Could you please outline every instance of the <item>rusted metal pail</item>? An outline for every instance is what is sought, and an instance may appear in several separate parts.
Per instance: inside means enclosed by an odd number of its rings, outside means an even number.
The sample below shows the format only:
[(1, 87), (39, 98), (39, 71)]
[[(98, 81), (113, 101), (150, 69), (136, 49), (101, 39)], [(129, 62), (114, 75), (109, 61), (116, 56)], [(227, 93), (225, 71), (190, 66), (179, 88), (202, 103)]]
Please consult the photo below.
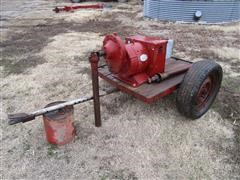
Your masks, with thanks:
[[(44, 123), (46, 138), (49, 143), (57, 145), (63, 145), (68, 143), (73, 140), (74, 137), (76, 133), (75, 134), (75, 129), (73, 121), (74, 121), (74, 110), (73, 106), (68, 106), (58, 110), (47, 113), (43, 115), (43, 119)], [(64, 102), (66, 101), (59, 101), (48, 104), (46, 107), (48, 107), (59, 104)]]

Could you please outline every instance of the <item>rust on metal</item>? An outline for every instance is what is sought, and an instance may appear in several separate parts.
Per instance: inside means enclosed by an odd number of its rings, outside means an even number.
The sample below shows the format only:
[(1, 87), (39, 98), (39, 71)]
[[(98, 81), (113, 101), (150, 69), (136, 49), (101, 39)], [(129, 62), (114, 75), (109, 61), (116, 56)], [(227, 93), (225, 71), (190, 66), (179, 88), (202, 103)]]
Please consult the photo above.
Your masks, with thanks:
[(176, 75), (186, 72), (192, 65), (191, 63), (187, 63), (182, 61), (178, 61), (178, 63), (175, 62), (177, 61), (171, 61), (173, 60), (166, 62), (166, 67), (165, 72), (156, 74), (156, 75), (148, 79), (148, 82), (151, 83), (157, 81), (155, 82), (160, 82), (175, 75)]
[[(175, 90), (176, 90), (178, 86), (182, 81), (184, 77), (185, 73), (185, 71), (176, 75), (174, 75), (164, 80), (160, 82), (162, 83), (154, 83), (150, 84), (146, 83), (141, 85), (141, 86), (135, 88), (119, 80), (111, 73), (107, 67), (102, 67), (104, 68), (99, 68), (98, 72), (100, 77), (108, 82), (120, 90), (135, 97), (140, 100), (146, 103), (151, 103), (159, 99), (160, 98), (170, 94)], [(172, 59), (170, 62), (166, 64), (165, 71), (171, 74), (171, 72), (177, 69), (183, 69), (187, 68), (187, 69), (191, 67), (191, 63), (181, 61), (177, 61)]]
[(89, 58), (89, 60), (91, 64), (92, 83), (93, 93), (94, 106), (95, 124), (96, 127), (101, 127), (101, 119), (100, 108), (99, 91), (99, 86), (98, 71), (99, 53), (95, 52), (92, 52)]
[[(49, 143), (57, 145), (62, 145), (66, 144), (70, 142), (74, 139), (75, 134), (75, 129), (73, 121), (74, 121), (74, 110), (73, 106), (66, 106), (66, 107), (47, 113), (43, 115), (43, 119), (44, 123), (46, 138)], [(59, 102), (54, 102), (47, 105), (47, 107), (49, 107), (58, 104), (63, 103), (63, 101), (57, 101)]]
[(216, 80), (214, 80), (214, 77), (208, 76), (204, 81), (201, 86), (198, 93), (197, 94), (197, 105), (198, 109), (202, 109), (209, 101), (209, 99), (213, 96), (214, 90), (215, 85), (216, 87)]

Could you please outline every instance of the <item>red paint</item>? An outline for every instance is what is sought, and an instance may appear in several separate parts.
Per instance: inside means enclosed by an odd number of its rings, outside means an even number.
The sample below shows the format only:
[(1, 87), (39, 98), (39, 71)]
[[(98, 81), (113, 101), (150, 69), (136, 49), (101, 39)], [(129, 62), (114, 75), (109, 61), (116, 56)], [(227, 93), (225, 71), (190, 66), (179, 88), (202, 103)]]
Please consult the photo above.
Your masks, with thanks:
[(83, 5), (75, 6), (71, 6), (57, 7), (54, 9), (52, 10), (55, 11), (57, 13), (61, 12), (59, 11), (64, 11), (68, 12), (69, 11), (73, 11), (77, 9), (100, 9), (104, 8), (104, 5), (102, 4), (97, 4), (93, 5)]
[[(46, 138), (49, 143), (56, 145), (63, 145), (68, 143), (73, 140), (73, 139), (75, 135), (75, 128), (73, 122), (74, 118), (73, 115), (74, 109), (73, 111), (73, 106), (69, 106), (59, 110), (54, 111), (43, 115), (43, 119), (44, 123)], [(47, 106), (47, 107), (58, 104), (63, 102), (55, 102), (48, 105)]]
[[(115, 78), (114, 78), (112, 73), (109, 73), (109, 71), (103, 68), (99, 68), (99, 76), (117, 88), (121, 91), (128, 94), (133, 96), (138, 99), (148, 104), (150, 104), (161, 98), (166, 96), (170, 94), (178, 88), (178, 86), (182, 81), (184, 77), (185, 73), (179, 74), (166, 80), (163, 82), (159, 83), (147, 84), (143, 84), (143, 85), (136, 88), (134, 88), (119, 80)], [(140, 92), (140, 89), (143, 89), (148, 88), (153, 90), (153, 91), (149, 91), (149, 93), (144, 93), (144, 94)], [(157, 93), (154, 93), (154, 88), (155, 89), (157, 89)]]
[(114, 73), (115, 77), (128, 84), (134, 87), (137, 87), (146, 82), (148, 78), (158, 73), (163, 73), (165, 68), (165, 58), (166, 52), (167, 40), (163, 40), (159, 38), (154, 37), (150, 37), (138, 35), (129, 37), (125, 39), (125, 44), (117, 34), (107, 35), (104, 40), (103, 45), (103, 49), (105, 53), (105, 58), (108, 65), (110, 72)]

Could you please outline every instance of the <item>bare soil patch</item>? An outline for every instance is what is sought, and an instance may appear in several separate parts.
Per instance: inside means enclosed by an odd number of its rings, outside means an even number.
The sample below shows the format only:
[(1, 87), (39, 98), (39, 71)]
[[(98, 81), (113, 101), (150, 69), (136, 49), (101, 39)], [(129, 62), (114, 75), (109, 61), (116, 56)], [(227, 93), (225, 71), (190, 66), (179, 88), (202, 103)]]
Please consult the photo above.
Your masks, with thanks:
[[(39, 10), (34, 9), (12, 20), (4, 30), (8, 32), (1, 42), (2, 63), (4, 75), (2, 79), (1, 88), (2, 99), (0, 132), (1, 136), (0, 157), (1, 164), (0, 173), (6, 179), (33, 179), (37, 177), (41, 179), (157, 179), (238, 179), (240, 175), (239, 130), (239, 60), (237, 49), (239, 49), (239, 24), (235, 23), (222, 26), (207, 26), (192, 24), (182, 24), (152, 21), (142, 17), (142, 7), (136, 3), (123, 4), (111, 3), (113, 8), (107, 11), (81, 10), (74, 13), (53, 14), (49, 5), (55, 6), (60, 1), (48, 1), (40, 0)], [(65, 146), (58, 147), (47, 144), (45, 140), (41, 117), (29, 123), (12, 126), (7, 126), (6, 115), (12, 112), (33, 111), (51, 102), (59, 100), (69, 100), (79, 97), (91, 95), (91, 81), (88, 58), (89, 53), (100, 48), (104, 35), (115, 32), (124, 37), (133, 34), (141, 34), (171, 38), (175, 40), (175, 55), (194, 61), (205, 58), (215, 60), (223, 66), (224, 76), (222, 88), (213, 106), (206, 115), (196, 121), (190, 121), (178, 113), (175, 104), (176, 93), (166, 97), (155, 103), (148, 106), (132, 97), (120, 92), (101, 98), (101, 107), (103, 127), (99, 128), (94, 128), (93, 104), (89, 102), (75, 107), (75, 123), (77, 130), (77, 137), (73, 142)], [(100, 79), (101, 92), (112, 87)]]
[(26, 69), (34, 67), (45, 62), (45, 61), (38, 56), (37, 57), (37, 53), (41, 52), (42, 48), (46, 46), (50, 42), (49, 38), (58, 34), (63, 33), (70, 31), (81, 32), (92, 32), (99, 33), (103, 36), (110, 33), (119, 31), (121, 35), (126, 35), (130, 33), (132, 29), (127, 26), (123, 26), (117, 21), (110, 20), (106, 21), (90, 21), (83, 23), (73, 23), (62, 21), (52, 24), (51, 25), (50, 21), (48, 25), (42, 24), (34, 26), (33, 27), (29, 26), (28, 28), (24, 27), (17, 27), (22, 29), (22, 33), (14, 33), (10, 35), (8, 40), (1, 42), (1, 48), (3, 48), (2, 54), (3, 54), (2, 60), (1, 64), (4, 66), (4, 70), (6, 75), (13, 73), (17, 74), (25, 71)]

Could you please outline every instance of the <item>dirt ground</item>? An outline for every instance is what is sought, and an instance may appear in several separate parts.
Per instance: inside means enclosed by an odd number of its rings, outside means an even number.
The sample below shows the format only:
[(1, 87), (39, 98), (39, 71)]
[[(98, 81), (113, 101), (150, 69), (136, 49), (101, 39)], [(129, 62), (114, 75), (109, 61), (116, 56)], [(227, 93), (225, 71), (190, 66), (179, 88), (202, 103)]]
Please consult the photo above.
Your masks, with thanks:
[[(240, 24), (236, 23), (225, 25), (207, 25), (183, 24), (154, 21), (143, 17), (142, 7), (140, 3), (132, 1), (128, 3), (112, 3), (112, 9), (96, 10), (80, 10), (73, 13), (63, 13), (55, 14), (51, 9), (57, 5), (70, 4), (66, 1), (35, 0), (9, 1), (3, 0), (1, 6), (1, 115), (0, 132), (1, 136), (0, 157), (1, 165), (0, 169), (1, 179), (141, 179), (145, 180), (166, 179), (240, 179), (240, 50)], [(46, 105), (51, 102), (61, 100), (69, 100), (80, 97), (91, 95), (91, 86), (89, 64), (87, 57), (91, 51), (100, 49), (104, 35), (115, 32), (124, 37), (131, 34), (141, 34), (172, 38), (176, 41), (174, 55), (193, 61), (204, 59), (213, 59), (222, 65), (224, 72), (224, 77), (221, 90), (213, 106), (200, 120), (190, 121), (178, 113), (175, 103), (176, 93), (162, 99), (151, 105), (146, 105), (130, 96), (119, 92), (101, 98), (101, 108), (103, 124), (101, 128), (94, 127), (93, 104), (89, 102), (75, 106), (75, 124), (77, 131), (77, 135), (74, 141), (67, 145), (59, 147), (49, 145), (45, 139), (42, 118), (38, 117), (35, 121), (13, 126), (7, 125), (7, 113), (20, 112), (30, 112)], [(101, 92), (111, 86), (100, 80)]]

